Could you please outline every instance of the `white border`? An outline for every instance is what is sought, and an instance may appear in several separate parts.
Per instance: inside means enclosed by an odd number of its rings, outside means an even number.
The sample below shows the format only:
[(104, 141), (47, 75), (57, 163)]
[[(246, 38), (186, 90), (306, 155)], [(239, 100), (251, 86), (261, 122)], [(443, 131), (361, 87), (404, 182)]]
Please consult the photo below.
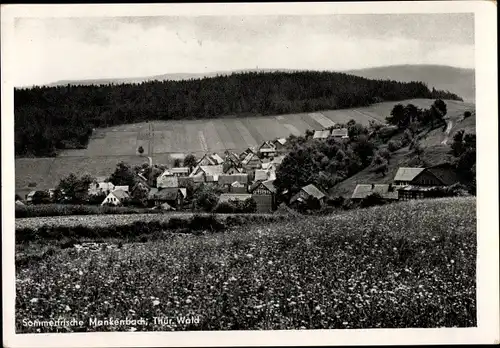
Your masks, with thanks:
[[(334, 345), (389, 344), (490, 343), (499, 342), (499, 297), (498, 278), (499, 270), (498, 247), (499, 230), (498, 223), (498, 130), (496, 8), (496, 3), (489, 1), (438, 1), (432, 2), (297, 3), (235, 4), (185, 4), (69, 5), (1, 5), (1, 16), (2, 127), (2, 229), (3, 263), (3, 301), (4, 347), (84, 347), (185, 346), (312, 345)], [(476, 81), (477, 142), (478, 150), (477, 168), (478, 254), (477, 270), (478, 288), (477, 295), (478, 327), (465, 329), (398, 329), (275, 331), (232, 331), (153, 333), (96, 333), (16, 335), (14, 321), (15, 287), (14, 256), (14, 202), (13, 113), (13, 86), (9, 68), (15, 58), (11, 53), (13, 45), (13, 17), (127, 16), (174, 15), (180, 16), (213, 15), (341, 14), (382, 13), (453, 13), (475, 13)]]

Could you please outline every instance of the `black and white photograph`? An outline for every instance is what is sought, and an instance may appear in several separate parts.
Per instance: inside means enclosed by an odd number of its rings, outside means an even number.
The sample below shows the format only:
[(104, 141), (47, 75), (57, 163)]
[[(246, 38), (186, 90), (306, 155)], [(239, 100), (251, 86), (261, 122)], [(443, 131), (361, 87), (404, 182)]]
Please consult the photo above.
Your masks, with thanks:
[[(496, 41), (477, 31), (496, 23), (495, 4), (486, 2), (435, 2), (420, 4), (397, 3), (385, 12), (383, 3), (317, 4), (318, 11), (304, 4), (240, 4), (73, 5), (2, 7), (2, 91), (2, 105), (8, 98), (10, 106), (2, 107), (2, 170), (2, 208), (3, 223), (4, 253), (4, 301), (10, 299), (3, 313), (11, 341), (28, 336), (32, 345), (59, 334), (123, 334), (119, 345), (138, 344), (133, 335), (186, 333), (205, 345), (203, 333), (296, 334), (331, 332), (330, 345), (347, 333), (406, 331), (401, 343), (426, 339), (427, 330), (450, 332), (451, 340), (493, 343), (498, 338), (498, 265), (498, 209), (498, 183), (497, 122), (496, 63)], [(90, 346), (75, 336), (65, 335), (70, 345)], [(252, 344), (231, 336), (234, 344)], [(309, 342), (305, 335), (295, 342)]]

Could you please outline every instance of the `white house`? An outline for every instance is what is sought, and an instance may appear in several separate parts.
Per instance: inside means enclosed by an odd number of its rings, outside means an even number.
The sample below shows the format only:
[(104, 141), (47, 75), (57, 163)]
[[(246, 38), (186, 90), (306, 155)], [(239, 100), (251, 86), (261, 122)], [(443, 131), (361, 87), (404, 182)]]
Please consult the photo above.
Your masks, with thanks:
[(118, 205), (122, 205), (124, 200), (128, 199), (129, 197), (128, 193), (122, 190), (114, 190), (113, 192), (109, 193), (101, 204), (102, 205), (110, 204), (116, 206)]

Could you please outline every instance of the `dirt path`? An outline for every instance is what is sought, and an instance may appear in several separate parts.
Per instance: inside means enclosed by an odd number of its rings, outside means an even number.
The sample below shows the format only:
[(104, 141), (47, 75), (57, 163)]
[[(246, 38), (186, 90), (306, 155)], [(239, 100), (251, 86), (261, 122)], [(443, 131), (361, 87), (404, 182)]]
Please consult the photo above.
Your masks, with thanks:
[(440, 143), (443, 145), (447, 145), (447, 143), (449, 139), (449, 135), (451, 130), (453, 126), (453, 122), (450, 120), (448, 121), (447, 122), (447, 127), (445, 131), (445, 139)]

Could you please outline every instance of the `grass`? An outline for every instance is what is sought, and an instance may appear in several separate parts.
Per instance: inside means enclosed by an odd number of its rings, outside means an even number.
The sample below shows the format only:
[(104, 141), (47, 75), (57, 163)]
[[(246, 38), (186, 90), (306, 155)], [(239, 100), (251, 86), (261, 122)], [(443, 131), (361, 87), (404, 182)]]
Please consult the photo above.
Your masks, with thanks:
[(91, 215), (114, 214), (137, 214), (158, 213), (162, 211), (143, 208), (121, 207), (114, 207), (95, 205), (81, 205), (59, 204), (42, 204), (36, 205), (15, 206), (15, 214), (16, 218), (49, 217), (47, 216)]
[[(475, 200), (467, 197), (405, 202), (319, 218), (303, 218), (299, 220), (236, 226), (222, 233), (198, 236), (174, 234), (163, 240), (104, 247), (94, 251), (71, 248), (55, 250), (33, 262), (18, 266), (16, 271), (16, 332), (68, 332), (59, 328), (38, 328), (22, 326), (22, 318), (45, 320), (51, 318), (81, 319), (86, 324), (82, 327), (70, 327), (67, 331), (111, 331), (281, 329), (411, 328), (423, 327), (476, 327), (476, 229)], [(148, 325), (88, 326), (89, 317), (145, 318)], [(155, 324), (153, 317), (199, 316), (199, 323), (162, 325)]]

